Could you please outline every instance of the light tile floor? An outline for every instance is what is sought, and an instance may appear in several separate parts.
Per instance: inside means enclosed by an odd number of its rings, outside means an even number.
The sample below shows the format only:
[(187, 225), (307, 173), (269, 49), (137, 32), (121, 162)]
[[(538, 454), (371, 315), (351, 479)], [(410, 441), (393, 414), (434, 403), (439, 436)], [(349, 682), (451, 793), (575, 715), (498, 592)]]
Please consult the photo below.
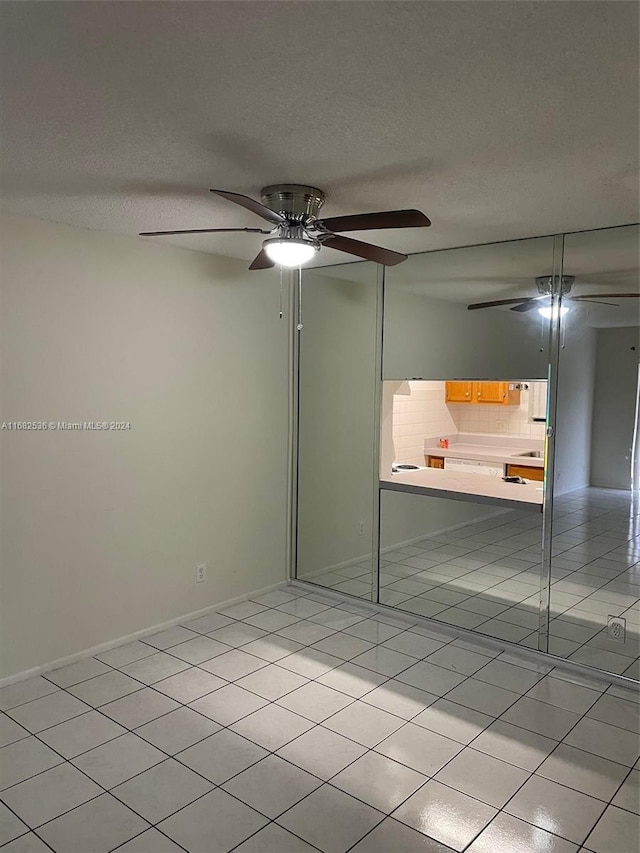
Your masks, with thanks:
[[(380, 602), (400, 609), (531, 648), (538, 648), (541, 535), (541, 515), (514, 511), (446, 533), (432, 536), (410, 546), (384, 553), (381, 563)], [(640, 518), (628, 492), (607, 489), (589, 488), (558, 497), (554, 507), (549, 652), (603, 670), (640, 680)], [(371, 594), (371, 563), (365, 562), (332, 570), (309, 581), (367, 599)], [(607, 617), (615, 614), (626, 619), (626, 642), (613, 641), (606, 633)]]
[[(346, 598), (340, 601), (312, 588), (285, 587), (210, 616), (0, 690), (0, 845), (3, 853), (108, 853), (229, 853), (452, 853), (638, 853), (639, 695), (601, 680), (588, 679), (456, 636), (454, 628), (438, 631)], [(185, 665), (185, 648), (212, 651), (211, 659)]]

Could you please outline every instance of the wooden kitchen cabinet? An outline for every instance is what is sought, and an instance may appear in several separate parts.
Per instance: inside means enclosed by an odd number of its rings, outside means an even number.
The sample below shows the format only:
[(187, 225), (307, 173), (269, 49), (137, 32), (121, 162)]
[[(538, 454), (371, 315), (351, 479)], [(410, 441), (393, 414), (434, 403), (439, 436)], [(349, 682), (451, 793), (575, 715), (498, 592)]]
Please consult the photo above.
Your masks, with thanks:
[(475, 402), (479, 403), (505, 405), (520, 405), (520, 390), (510, 390), (509, 386), (514, 383), (502, 382), (474, 382), (473, 393)]
[(506, 476), (519, 476), (530, 480), (543, 481), (544, 477), (544, 469), (541, 467), (528, 466), (519, 464), (514, 464), (508, 463), (507, 466)]
[(445, 386), (445, 403), (479, 403), (486, 404), (516, 406), (520, 404), (520, 390), (510, 389), (510, 382), (489, 381), (481, 382), (446, 381)]
[(445, 402), (472, 402), (472, 397), (473, 383), (469, 381), (447, 381), (445, 384)]
[(442, 457), (429, 455), (425, 457), (427, 467), (442, 469), (444, 469), (444, 458)]

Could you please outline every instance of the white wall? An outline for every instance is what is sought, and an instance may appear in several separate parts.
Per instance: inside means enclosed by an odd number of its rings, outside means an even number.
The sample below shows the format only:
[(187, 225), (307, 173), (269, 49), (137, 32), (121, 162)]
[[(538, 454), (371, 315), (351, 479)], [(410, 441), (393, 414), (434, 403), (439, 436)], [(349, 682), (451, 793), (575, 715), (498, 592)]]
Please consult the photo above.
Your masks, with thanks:
[(631, 478), (631, 452), (635, 414), (636, 391), (638, 379), (638, 354), (640, 350), (639, 329), (634, 327), (596, 329), (596, 361), (594, 387), (593, 425), (591, 445), (591, 485), (629, 490)]
[[(285, 579), (287, 395), (287, 321), (277, 319), (279, 277), (271, 271), (248, 273), (245, 263), (143, 241), (70, 228), (46, 222), (8, 217), (2, 219), (2, 421), (131, 421), (130, 432), (2, 432), (2, 597), (1, 625), (2, 675), (17, 673)], [(207, 563), (207, 582), (194, 584), (194, 566)]]

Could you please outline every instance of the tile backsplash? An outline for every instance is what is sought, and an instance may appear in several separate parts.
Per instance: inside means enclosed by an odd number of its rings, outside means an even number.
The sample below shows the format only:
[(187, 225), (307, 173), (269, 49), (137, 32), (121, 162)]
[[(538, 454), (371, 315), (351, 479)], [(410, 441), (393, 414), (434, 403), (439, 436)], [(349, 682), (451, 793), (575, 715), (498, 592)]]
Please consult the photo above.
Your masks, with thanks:
[[(522, 389), (520, 399), (520, 406), (498, 406), (490, 404), (453, 404), (447, 407), (450, 411), (458, 432), (484, 433), (497, 434), (502, 433), (514, 437), (544, 439), (545, 435), (545, 423), (529, 423), (529, 397), (531, 390)], [(444, 396), (444, 382), (442, 390)]]
[(460, 432), (498, 434), (520, 438), (545, 439), (545, 423), (529, 423), (529, 390), (522, 390), (519, 407), (506, 407), (487, 404), (445, 404), (445, 381), (408, 380), (402, 383), (393, 396), (393, 440), (395, 461), (424, 465), (424, 439), (431, 436), (452, 437)]
[(403, 383), (399, 390), (393, 396), (393, 440), (395, 451), (395, 461), (413, 464), (424, 465), (424, 437), (439, 434), (449, 436), (459, 431), (451, 411), (444, 401), (444, 381), (422, 381), (412, 380)]

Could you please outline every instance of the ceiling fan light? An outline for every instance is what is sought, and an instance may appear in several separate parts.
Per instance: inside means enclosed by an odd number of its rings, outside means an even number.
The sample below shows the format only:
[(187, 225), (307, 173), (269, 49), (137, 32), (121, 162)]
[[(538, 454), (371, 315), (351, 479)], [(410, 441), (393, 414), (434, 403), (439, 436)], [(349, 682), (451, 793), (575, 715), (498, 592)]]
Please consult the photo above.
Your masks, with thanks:
[(558, 316), (563, 317), (569, 310), (568, 306), (548, 305), (538, 308), (538, 311), (541, 316), (548, 319), (556, 319)]
[(319, 246), (311, 240), (299, 238), (273, 238), (264, 241), (263, 246), (264, 250), (270, 259), (280, 266), (291, 268), (300, 266), (310, 260), (318, 250)]

